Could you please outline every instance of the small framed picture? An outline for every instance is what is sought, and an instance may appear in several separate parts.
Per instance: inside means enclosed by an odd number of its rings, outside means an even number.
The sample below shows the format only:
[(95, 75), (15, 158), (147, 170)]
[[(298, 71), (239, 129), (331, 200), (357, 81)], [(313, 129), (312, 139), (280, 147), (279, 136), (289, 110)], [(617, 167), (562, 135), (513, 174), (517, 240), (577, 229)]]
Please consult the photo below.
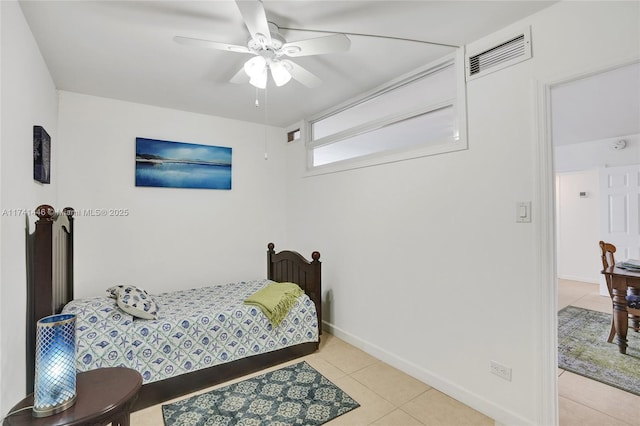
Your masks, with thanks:
[(50, 184), (50, 163), (51, 159), (50, 150), (50, 136), (42, 126), (33, 126), (33, 167), (34, 165), (33, 174), (34, 180), (44, 184)]

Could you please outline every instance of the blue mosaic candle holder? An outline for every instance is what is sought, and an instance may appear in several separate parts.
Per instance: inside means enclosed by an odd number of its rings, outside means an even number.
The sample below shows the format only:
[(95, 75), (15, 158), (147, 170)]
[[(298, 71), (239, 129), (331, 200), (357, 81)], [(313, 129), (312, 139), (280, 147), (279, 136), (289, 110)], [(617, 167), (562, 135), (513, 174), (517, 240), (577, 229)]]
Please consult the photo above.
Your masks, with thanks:
[(76, 399), (75, 335), (75, 328), (76, 316), (72, 314), (60, 314), (42, 318), (37, 322), (36, 333), (35, 376), (33, 417), (47, 417), (65, 410), (72, 406)]

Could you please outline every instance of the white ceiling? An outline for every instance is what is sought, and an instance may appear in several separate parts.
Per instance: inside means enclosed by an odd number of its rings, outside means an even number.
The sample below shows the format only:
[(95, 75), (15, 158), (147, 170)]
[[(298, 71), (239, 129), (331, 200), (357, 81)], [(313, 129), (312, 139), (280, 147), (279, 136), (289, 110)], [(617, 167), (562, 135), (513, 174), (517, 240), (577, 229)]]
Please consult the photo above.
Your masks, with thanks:
[(640, 133), (640, 64), (636, 63), (582, 78), (553, 87), (551, 93), (552, 128), (553, 132), (552, 136), (554, 145), (558, 146), (625, 136)]
[[(245, 46), (249, 36), (236, 4), (232, 1), (29, 1), (21, 0), (20, 4), (58, 89), (188, 111), (286, 127), (451, 52), (452, 48), (424, 43), (349, 35), (352, 42), (349, 52), (294, 59), (323, 80), (321, 87), (309, 89), (294, 81), (280, 88), (270, 84), (267, 89), (267, 110), (255, 107), (256, 90), (253, 86), (232, 84), (229, 80), (249, 57), (245, 54), (219, 51), (177, 44), (171, 39), (178, 35)], [(263, 0), (267, 18), (281, 27), (351, 33), (371, 34), (457, 45), (463, 45), (476, 40), (554, 3), (549, 1), (287, 1)], [(281, 30), (288, 42), (316, 37), (326, 34)], [(259, 97), (264, 107), (264, 93), (260, 91)]]

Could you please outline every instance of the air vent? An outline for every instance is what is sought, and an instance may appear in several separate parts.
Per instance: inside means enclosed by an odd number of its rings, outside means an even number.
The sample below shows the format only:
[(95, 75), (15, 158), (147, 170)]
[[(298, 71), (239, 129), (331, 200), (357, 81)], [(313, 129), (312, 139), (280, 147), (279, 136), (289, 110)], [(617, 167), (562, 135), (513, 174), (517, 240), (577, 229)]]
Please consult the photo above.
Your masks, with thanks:
[(467, 56), (466, 66), (467, 70), (467, 80), (477, 78), (531, 58), (531, 53), (530, 30), (528, 29), (506, 39), (506, 40), (479, 53)]

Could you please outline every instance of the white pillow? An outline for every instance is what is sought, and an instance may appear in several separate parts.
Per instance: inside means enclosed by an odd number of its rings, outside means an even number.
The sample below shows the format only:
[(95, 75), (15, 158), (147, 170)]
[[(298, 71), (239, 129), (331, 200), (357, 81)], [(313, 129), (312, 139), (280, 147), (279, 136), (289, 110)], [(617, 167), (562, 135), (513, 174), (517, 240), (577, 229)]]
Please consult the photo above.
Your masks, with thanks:
[(144, 290), (135, 286), (129, 285), (125, 285), (117, 290), (117, 303), (120, 308), (131, 315), (139, 318), (148, 319), (157, 319), (158, 306), (148, 293)]
[(118, 295), (118, 291), (122, 288), (123, 288), (127, 285), (115, 285), (111, 287), (109, 287), (106, 291), (107, 295), (111, 298), (117, 299)]

